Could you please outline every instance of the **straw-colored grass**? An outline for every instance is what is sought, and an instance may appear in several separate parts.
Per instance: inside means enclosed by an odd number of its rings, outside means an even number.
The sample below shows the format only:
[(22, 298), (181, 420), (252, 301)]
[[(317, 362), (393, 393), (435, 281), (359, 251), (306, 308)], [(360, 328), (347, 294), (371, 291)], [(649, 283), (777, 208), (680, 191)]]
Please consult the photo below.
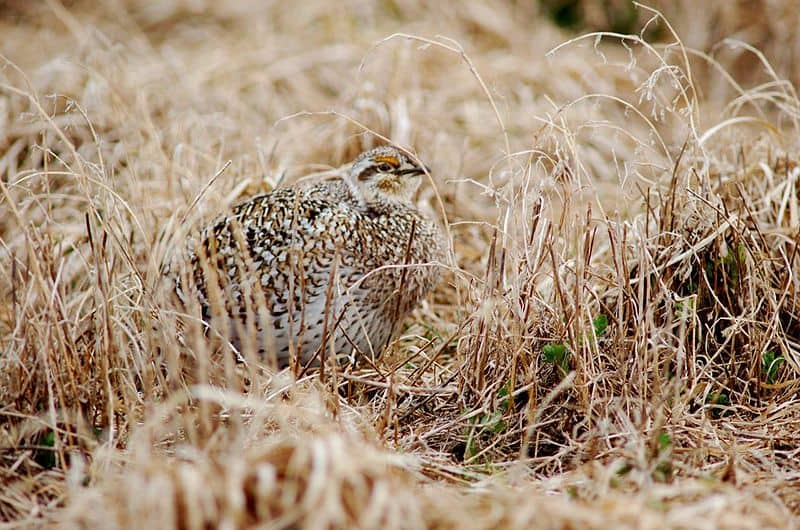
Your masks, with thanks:
[[(570, 33), (554, 26), (549, 11), (532, 2), (235, 2), (114, 0), (0, 4), (0, 519), (11, 527), (116, 528), (795, 528), (800, 514), (800, 369), (798, 96), (794, 7), (789, 0), (696, 7), (694, 2), (664, 2), (665, 16), (640, 5), (627, 36), (613, 34), (616, 2), (584, 2), (583, 26)], [(434, 170), (418, 203), (441, 222), (451, 244), (440, 287), (407, 321), (402, 335), (378, 361), (297, 376), (264, 367), (251, 356), (243, 364), (173, 304), (161, 271), (179, 260), (195, 230), (246, 196), (344, 163), (382, 137), (411, 148)]]

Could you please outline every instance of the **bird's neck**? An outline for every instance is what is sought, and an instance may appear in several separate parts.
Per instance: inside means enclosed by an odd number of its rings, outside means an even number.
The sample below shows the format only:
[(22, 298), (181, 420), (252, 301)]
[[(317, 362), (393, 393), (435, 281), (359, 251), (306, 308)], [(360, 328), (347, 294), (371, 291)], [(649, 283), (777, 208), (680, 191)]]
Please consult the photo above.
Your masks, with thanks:
[(388, 215), (388, 216), (401, 214), (404, 215), (410, 211), (416, 210), (409, 202), (398, 198), (394, 198), (383, 195), (376, 196), (367, 198), (364, 203), (364, 207), (372, 216), (383, 215)]

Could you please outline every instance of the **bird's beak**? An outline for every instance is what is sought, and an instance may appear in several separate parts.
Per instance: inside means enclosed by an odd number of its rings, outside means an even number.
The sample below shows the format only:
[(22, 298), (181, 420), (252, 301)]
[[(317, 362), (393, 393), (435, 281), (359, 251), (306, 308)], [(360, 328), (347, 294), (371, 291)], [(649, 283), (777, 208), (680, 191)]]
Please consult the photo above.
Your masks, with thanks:
[(396, 173), (399, 175), (421, 175), (426, 173), (430, 174), (432, 172), (428, 166), (424, 166), (422, 167), (417, 167), (401, 170)]

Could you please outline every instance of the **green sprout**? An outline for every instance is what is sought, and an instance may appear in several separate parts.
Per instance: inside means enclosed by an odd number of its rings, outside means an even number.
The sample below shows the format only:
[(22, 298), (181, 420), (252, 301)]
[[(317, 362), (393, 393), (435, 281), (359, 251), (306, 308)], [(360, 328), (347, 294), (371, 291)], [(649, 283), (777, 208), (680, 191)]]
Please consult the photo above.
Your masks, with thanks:
[(780, 369), (785, 362), (785, 360), (783, 356), (770, 350), (762, 355), (762, 364), (761, 368), (762, 378), (766, 383), (771, 385), (775, 384)]
[(565, 344), (561, 343), (552, 343), (544, 346), (542, 349), (546, 361), (555, 365), (561, 370), (563, 376), (569, 372), (569, 355)]
[(593, 325), (596, 337), (602, 336), (605, 332), (607, 328), (609, 323), (608, 318), (605, 314), (599, 314), (593, 321)]

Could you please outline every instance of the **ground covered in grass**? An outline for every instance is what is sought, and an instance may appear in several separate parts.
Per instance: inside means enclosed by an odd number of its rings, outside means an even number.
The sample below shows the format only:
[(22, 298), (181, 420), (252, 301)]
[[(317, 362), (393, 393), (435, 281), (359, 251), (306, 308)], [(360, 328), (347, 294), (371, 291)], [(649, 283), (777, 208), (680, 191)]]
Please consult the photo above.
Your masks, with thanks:
[[(0, 517), (14, 527), (105, 528), (795, 528), (800, 514), (800, 302), (798, 298), (800, 195), (797, 11), (789, 0), (713, 3), (663, 2), (663, 13), (621, 2), (324, 2), (84, 1), (0, 2)], [(202, 334), (191, 315), (179, 315), (163, 282), (163, 265), (180, 256), (194, 230), (246, 196), (313, 173), (330, 172), (382, 138), (410, 147), (433, 169), (418, 202), (445, 227), (450, 245), (442, 284), (405, 324), (403, 336), (378, 360), (316, 373), (276, 372), (252, 359), (242, 363)]]

